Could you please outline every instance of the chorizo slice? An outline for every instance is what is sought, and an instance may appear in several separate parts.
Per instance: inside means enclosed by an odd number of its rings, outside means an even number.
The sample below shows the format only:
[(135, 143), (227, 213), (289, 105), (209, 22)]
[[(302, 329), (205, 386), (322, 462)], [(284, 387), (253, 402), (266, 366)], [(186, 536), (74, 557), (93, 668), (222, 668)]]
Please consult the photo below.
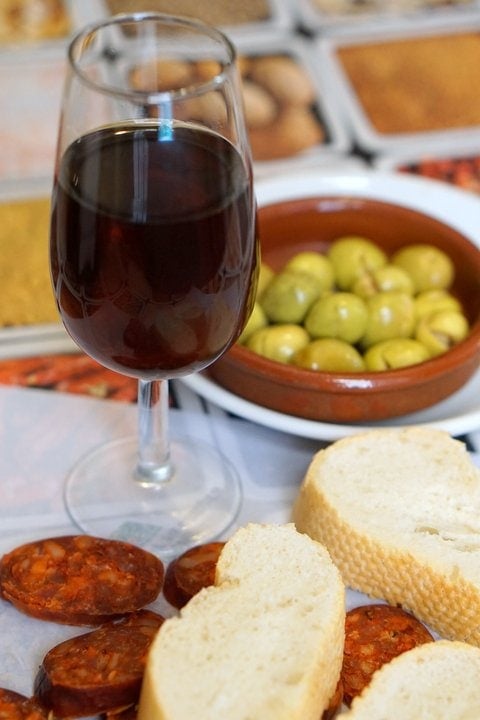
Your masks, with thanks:
[(164, 574), (164, 564), (154, 555), (129, 543), (85, 535), (74, 535), (49, 538), (25, 544), (4, 555), (0, 561), (0, 596), (9, 601), (21, 611), (36, 618), (72, 625), (97, 625), (138, 610), (155, 600), (161, 590)]
[(224, 542), (210, 542), (190, 548), (181, 555), (169, 563), (167, 567), (163, 589), (163, 593), (168, 602), (177, 609), (181, 608), (197, 593), (204, 587), (214, 584), (216, 565), (220, 554), (225, 544)]
[(14, 691), (0, 687), (0, 720), (47, 720), (48, 716), (47, 711), (39, 705), (35, 699), (27, 697)]
[(147, 610), (142, 610), (118, 621), (112, 621), (84, 634), (74, 637), (55, 646), (46, 654), (34, 682), (34, 696), (58, 718), (89, 716), (134, 705), (138, 702), (147, 655), (150, 645), (164, 620), (162, 616)]
[(402, 653), (418, 645), (435, 640), (428, 629), (412, 615), (399, 607), (382, 604), (373, 604), (354, 608), (346, 613), (344, 655), (341, 676), (344, 692), (343, 701), (348, 707), (356, 695), (360, 694), (364, 687), (368, 685), (374, 672), (383, 665)]

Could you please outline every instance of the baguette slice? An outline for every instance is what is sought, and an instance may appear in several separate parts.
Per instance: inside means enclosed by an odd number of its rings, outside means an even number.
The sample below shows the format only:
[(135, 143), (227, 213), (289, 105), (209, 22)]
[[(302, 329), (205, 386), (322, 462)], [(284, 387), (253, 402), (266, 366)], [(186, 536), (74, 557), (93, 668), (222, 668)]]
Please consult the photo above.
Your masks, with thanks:
[(315, 455), (305, 477), (294, 506), (293, 517), (299, 531), (307, 533), (327, 547), (347, 586), (404, 607), (443, 637), (480, 645), (480, 470), (474, 465), (463, 444), (442, 431), (418, 427), (414, 428), (375, 430), (340, 440)]
[(350, 710), (340, 714), (338, 720), (417, 720), (478, 720), (480, 716), (480, 649), (469, 644), (453, 641), (442, 640), (419, 646), (400, 655), (376, 671), (370, 683), (364, 690), (362, 694), (354, 699)]
[(236, 532), (226, 544), (218, 561), (215, 585), (204, 589), (190, 600), (178, 616), (165, 621), (149, 652), (141, 694), (138, 716), (139, 720), (309, 720), (319, 720), (335, 690), (341, 667), (343, 654), (345, 607), (345, 589), (337, 570), (324, 547), (296, 531), (293, 525), (268, 525), (250, 524)]

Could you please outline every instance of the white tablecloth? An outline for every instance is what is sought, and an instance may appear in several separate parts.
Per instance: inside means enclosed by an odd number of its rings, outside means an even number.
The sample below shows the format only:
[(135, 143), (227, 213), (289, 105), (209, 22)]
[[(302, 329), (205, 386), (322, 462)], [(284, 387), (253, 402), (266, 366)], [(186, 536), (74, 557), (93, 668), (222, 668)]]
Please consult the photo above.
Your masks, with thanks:
[[(70, 519), (63, 502), (63, 483), (69, 469), (79, 457), (104, 441), (136, 433), (136, 409), (134, 405), (48, 391), (0, 386), (0, 554), (30, 539), (79, 532)], [(170, 423), (172, 434), (179, 430), (219, 445), (235, 464), (242, 478), (244, 497), (237, 525), (252, 521), (284, 522), (288, 520), (292, 500), (313, 453), (320, 447), (319, 442), (282, 434), (242, 420), (228, 418), (221, 410), (211, 407), (205, 413), (203, 403), (181, 388), (182, 402), (191, 409), (172, 410)], [(68, 627), (33, 619), (23, 615), (7, 602), (0, 600), (0, 685), (28, 695), (32, 692), (34, 676), (44, 654), (52, 645), (87, 629)], [(166, 614), (172, 611), (161, 599), (151, 607)]]
[[(64, 507), (63, 486), (68, 470), (81, 456), (101, 443), (136, 432), (137, 409), (135, 405), (49, 391), (0, 386), (0, 555), (22, 543), (37, 538), (78, 532)], [(323, 446), (320, 442), (278, 432), (244, 420), (230, 417), (222, 410), (201, 400), (183, 385), (175, 385), (176, 393), (181, 409), (171, 410), (170, 421), (172, 436), (180, 431), (217, 445), (228, 455), (239, 471), (243, 487), (243, 502), (235, 525), (240, 526), (250, 521), (287, 522), (295, 495), (313, 454)], [(20, 613), (8, 602), (0, 600), (0, 685), (30, 696), (37, 669), (45, 653), (58, 642), (87, 630), (82, 628), (59, 625), (30, 618)], [(151, 607), (166, 616), (174, 612), (161, 596)], [(348, 590), (347, 608), (369, 601), (363, 596)], [(473, 449), (480, 450), (480, 432), (470, 434), (468, 439)]]

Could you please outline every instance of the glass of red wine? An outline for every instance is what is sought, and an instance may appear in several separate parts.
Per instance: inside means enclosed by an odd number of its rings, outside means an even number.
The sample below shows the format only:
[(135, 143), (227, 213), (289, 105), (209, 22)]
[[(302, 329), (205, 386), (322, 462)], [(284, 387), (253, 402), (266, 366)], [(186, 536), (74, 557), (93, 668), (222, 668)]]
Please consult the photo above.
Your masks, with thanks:
[(153, 13), (113, 16), (80, 32), (71, 42), (61, 112), (52, 202), (50, 253), (52, 283), (63, 323), (77, 345), (103, 366), (138, 380), (138, 435), (101, 446), (79, 461), (67, 479), (65, 498), (70, 516), (81, 529), (92, 534), (127, 539), (168, 555), (220, 536), (235, 521), (241, 502), (241, 485), (234, 466), (212, 446), (189, 439), (183, 442), (171, 440), (168, 427), (168, 380), (205, 369), (236, 341), (251, 310), (256, 283), (258, 247), (256, 237), (252, 168), (235, 51), (229, 39), (219, 30), (194, 20)]

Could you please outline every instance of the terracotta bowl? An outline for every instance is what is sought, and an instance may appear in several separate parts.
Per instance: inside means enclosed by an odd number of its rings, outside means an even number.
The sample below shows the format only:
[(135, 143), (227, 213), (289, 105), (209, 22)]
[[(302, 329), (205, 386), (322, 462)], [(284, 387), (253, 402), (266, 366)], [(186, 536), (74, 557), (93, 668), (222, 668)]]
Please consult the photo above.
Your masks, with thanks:
[(446, 250), (455, 265), (456, 276), (452, 292), (457, 295), (471, 324), (471, 331), (467, 339), (442, 355), (406, 369), (349, 374), (311, 371), (269, 360), (237, 344), (209, 369), (209, 373), (217, 383), (235, 394), (261, 406), (306, 419), (340, 423), (365, 422), (397, 417), (429, 407), (457, 391), (478, 370), (480, 357), (480, 249), (456, 230), (426, 214), (395, 204), (366, 198), (322, 196), (282, 201), (260, 207), (259, 222), (262, 258), (278, 271), (289, 257), (304, 249), (325, 250), (336, 237), (348, 234), (364, 235), (379, 244), (389, 254), (408, 243), (428, 242)]

